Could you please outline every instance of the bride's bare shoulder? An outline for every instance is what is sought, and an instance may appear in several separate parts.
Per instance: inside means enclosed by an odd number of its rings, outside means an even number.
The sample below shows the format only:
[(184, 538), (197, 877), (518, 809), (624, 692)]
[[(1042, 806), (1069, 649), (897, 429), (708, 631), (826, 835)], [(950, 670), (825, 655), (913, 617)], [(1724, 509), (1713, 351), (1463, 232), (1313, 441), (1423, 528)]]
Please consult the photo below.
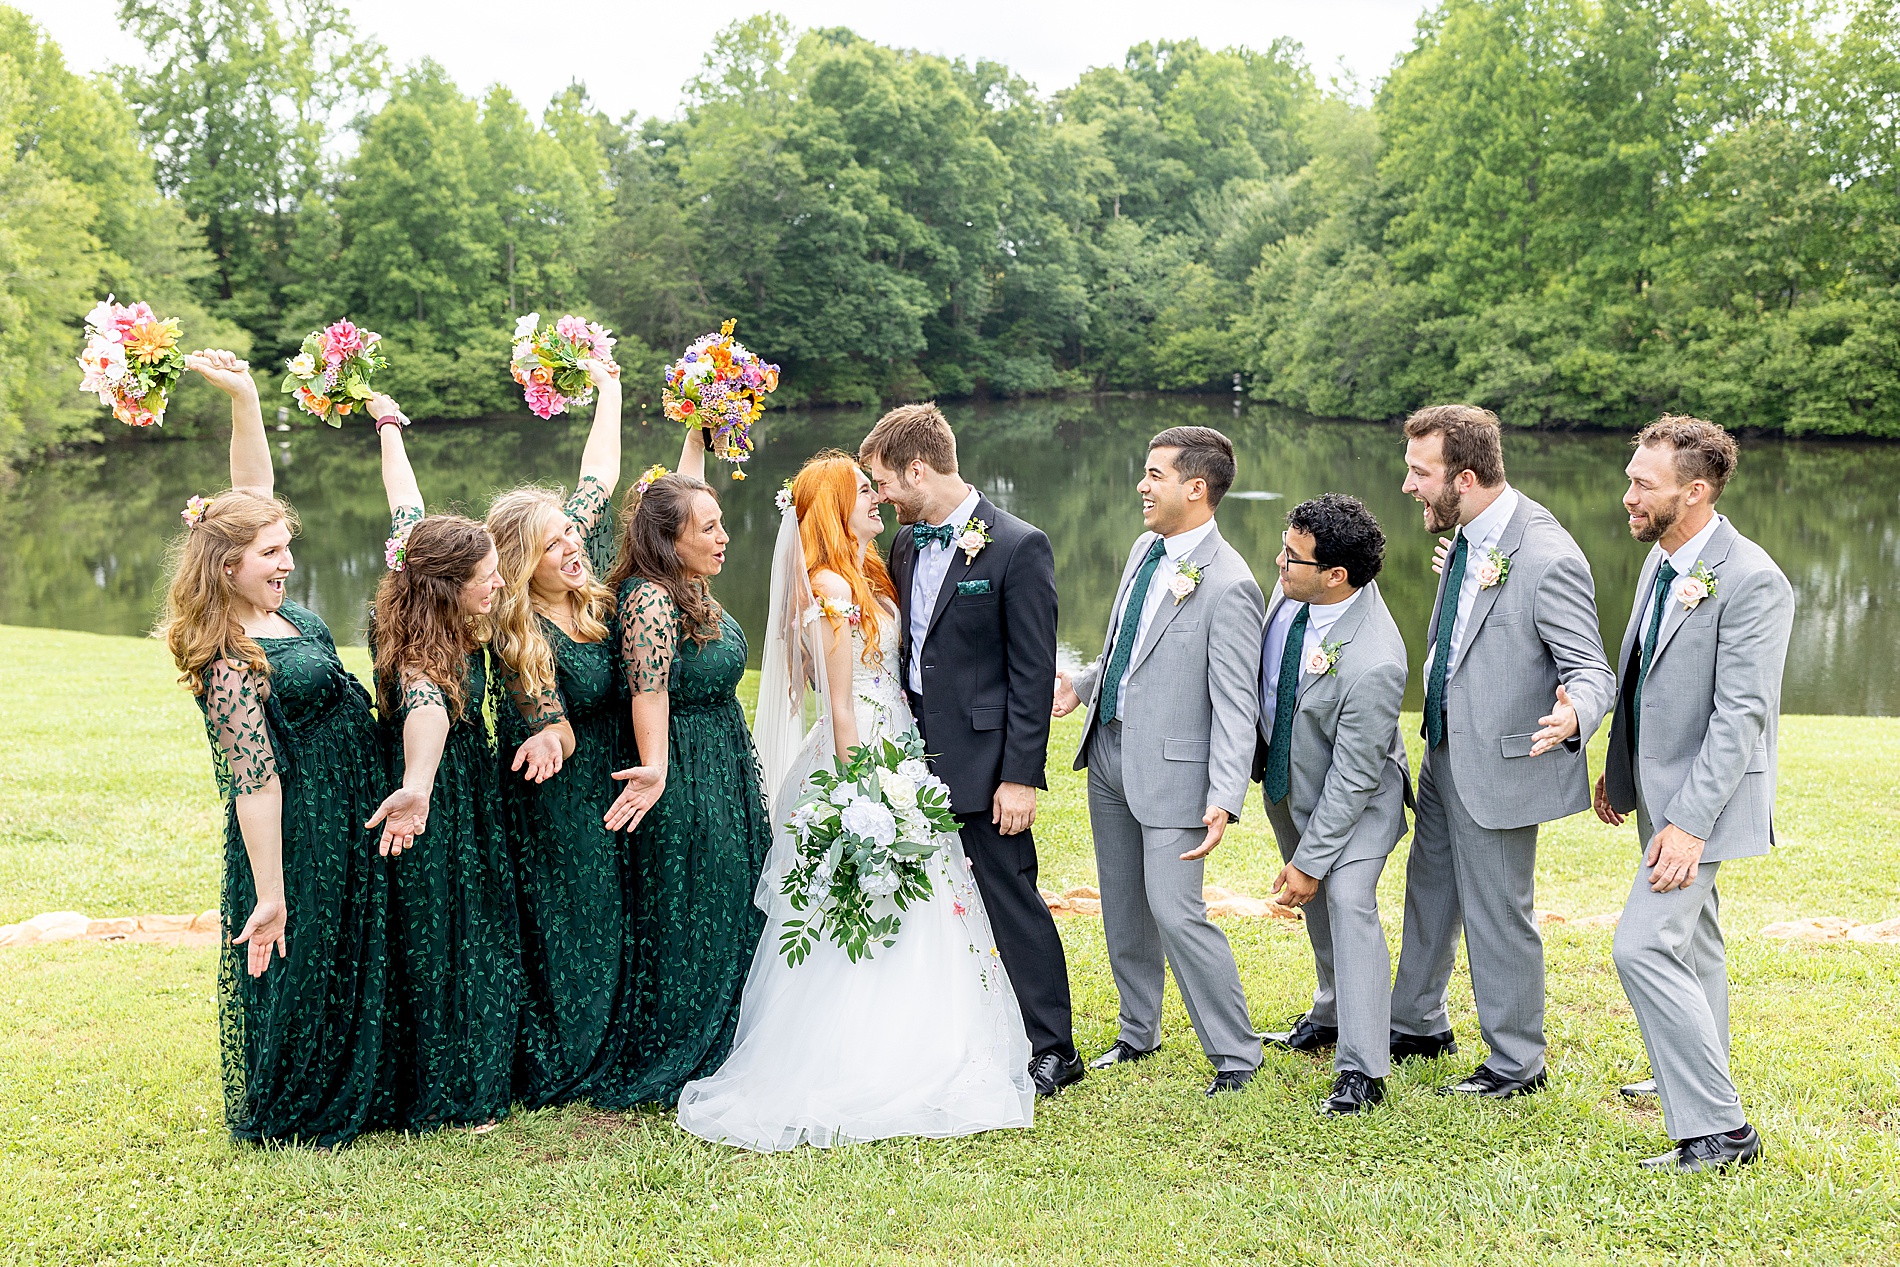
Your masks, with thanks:
[(821, 569), (811, 574), (810, 579), (814, 595), (829, 598), (849, 603), (853, 598), (851, 588), (842, 576), (830, 569)]

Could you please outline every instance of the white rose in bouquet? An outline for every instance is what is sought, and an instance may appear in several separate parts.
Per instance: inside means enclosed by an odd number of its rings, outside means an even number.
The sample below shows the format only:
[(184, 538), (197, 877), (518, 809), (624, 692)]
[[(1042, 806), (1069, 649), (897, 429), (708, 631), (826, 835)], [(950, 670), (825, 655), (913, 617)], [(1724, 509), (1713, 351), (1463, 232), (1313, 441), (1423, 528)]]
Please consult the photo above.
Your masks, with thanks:
[(879, 786), (887, 801), (894, 807), (901, 809), (915, 806), (918, 785), (900, 769), (881, 768), (878, 772)]
[(897, 834), (896, 820), (890, 809), (878, 802), (860, 799), (842, 809), (841, 820), (844, 830), (885, 848), (895, 842)]

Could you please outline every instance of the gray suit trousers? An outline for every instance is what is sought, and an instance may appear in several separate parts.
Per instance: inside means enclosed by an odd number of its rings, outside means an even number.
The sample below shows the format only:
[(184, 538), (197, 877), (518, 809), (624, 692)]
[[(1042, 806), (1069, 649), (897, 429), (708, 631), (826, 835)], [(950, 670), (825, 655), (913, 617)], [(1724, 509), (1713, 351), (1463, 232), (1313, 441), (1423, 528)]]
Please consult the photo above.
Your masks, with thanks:
[(1401, 958), (1392, 990), (1392, 1028), (1398, 1032), (1423, 1036), (1451, 1030), (1446, 1000), (1461, 926), (1464, 932), (1472, 986), (1483, 1037), (1491, 1051), (1484, 1063), (1503, 1077), (1526, 1081), (1545, 1069), (1545, 974), (1543, 946), (1533, 907), (1537, 825), (1505, 830), (1484, 829), (1470, 816), (1454, 782), (1447, 747), (1426, 752), (1417, 784), (1414, 835), (1409, 855)]
[[(1650, 891), (1651, 868), (1639, 865), (1614, 937), (1612, 957), (1640, 1027), (1661, 1101), (1667, 1134), (1677, 1141), (1740, 1128), (1746, 1120), (1729, 1070), (1729, 1009), (1724, 940), (1719, 924), (1718, 863), (1701, 862), (1693, 884), (1667, 894)], [(1638, 824), (1645, 851), (1654, 831), (1639, 797)]]
[(1145, 828), (1130, 812), (1123, 792), (1121, 727), (1117, 722), (1096, 727), (1088, 755), (1088, 795), (1107, 947), (1120, 1001), (1120, 1039), (1140, 1051), (1159, 1046), (1165, 963), (1171, 966), (1202, 1048), (1217, 1071), (1256, 1069), (1262, 1060), (1260, 1035), (1252, 1029), (1235, 959), (1225, 936), (1207, 917), (1203, 893), (1204, 862), (1179, 859), (1204, 839), (1204, 829)]
[(1389, 1034), (1391, 1010), (1390, 957), (1379, 918), (1376, 890), (1386, 859), (1374, 858), (1339, 865), (1321, 880), (1316, 897), (1301, 909), (1315, 958), (1317, 985), (1308, 1017), (1314, 1024), (1338, 1028), (1335, 1070), (1356, 1070), (1376, 1079), (1389, 1074)]

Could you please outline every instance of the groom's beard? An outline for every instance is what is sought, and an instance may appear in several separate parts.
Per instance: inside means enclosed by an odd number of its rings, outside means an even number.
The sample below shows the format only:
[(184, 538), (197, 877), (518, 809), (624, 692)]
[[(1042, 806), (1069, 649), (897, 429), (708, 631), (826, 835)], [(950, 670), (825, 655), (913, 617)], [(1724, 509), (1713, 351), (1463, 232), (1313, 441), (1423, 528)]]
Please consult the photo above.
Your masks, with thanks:
[(915, 505), (887, 498), (894, 509), (898, 526), (908, 526), (919, 522), (921, 517), (919, 508)]
[(1681, 499), (1676, 500), (1664, 506), (1645, 509), (1646, 518), (1642, 526), (1632, 528), (1632, 536), (1640, 543), (1653, 543), (1660, 540), (1681, 518), (1683, 510)]

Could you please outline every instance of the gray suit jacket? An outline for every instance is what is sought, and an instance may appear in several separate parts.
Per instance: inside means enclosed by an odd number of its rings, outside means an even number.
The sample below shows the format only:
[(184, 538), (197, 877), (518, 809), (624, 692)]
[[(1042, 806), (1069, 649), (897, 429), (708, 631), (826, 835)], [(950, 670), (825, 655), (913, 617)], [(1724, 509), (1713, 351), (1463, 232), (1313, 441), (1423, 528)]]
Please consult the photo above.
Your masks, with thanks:
[[(1405, 806), (1409, 800), (1409, 771), (1398, 722), (1409, 669), (1405, 643), (1374, 581), (1359, 592), (1321, 645), (1341, 644), (1332, 671), (1323, 676), (1302, 672), (1294, 702), (1289, 793), (1285, 801), (1265, 808), (1285, 858), (1305, 874), (1321, 879), (1341, 864), (1387, 856), (1406, 832)], [(1264, 706), (1253, 777), (1264, 776), (1267, 746)], [(1268, 609), (1268, 626), (1284, 598), (1276, 584)]]
[[(1606, 790), (1613, 806), (1626, 814), (1636, 807), (1639, 778), (1654, 831), (1668, 822), (1706, 842), (1701, 859), (1712, 862), (1767, 853), (1773, 842), (1772, 816), (1777, 764), (1778, 719), (1783, 672), (1794, 617), (1791, 585), (1768, 554), (1725, 522), (1711, 536), (1700, 558), (1715, 578), (1715, 594), (1690, 610), (1670, 595), (1643, 692), (1638, 754), (1632, 764), (1627, 708), (1619, 707), (1613, 720), (1606, 771)], [(1644, 604), (1654, 585), (1660, 557), (1653, 552), (1645, 566), (1619, 656), (1624, 701), (1633, 687)]]
[[(1616, 680), (1605, 658), (1596, 617), (1593, 579), (1586, 557), (1549, 511), (1520, 492), (1518, 505), (1496, 546), (1512, 562), (1504, 581), (1477, 592), (1466, 628), (1464, 649), (1447, 683), (1447, 747), (1459, 796), (1476, 823), (1489, 830), (1515, 829), (1561, 818), (1590, 807), (1591, 792), (1584, 746), (1612, 708)], [(1533, 759), (1529, 755), (1539, 718), (1550, 713), (1558, 684), (1563, 683), (1578, 714), (1579, 734), (1564, 746)], [(1425, 645), (1434, 645), (1445, 583), (1442, 575)]]
[[(1185, 558), (1203, 569), (1201, 584), (1179, 604), (1166, 595), (1132, 657), (1126, 687), (1117, 706), (1122, 732), (1124, 793), (1133, 816), (1147, 827), (1190, 828), (1201, 825), (1207, 808), (1218, 806), (1238, 820), (1245, 800), (1258, 716), (1258, 680), (1265, 598), (1241, 555), (1224, 541), (1217, 528)], [(1088, 709), (1074, 768), (1083, 770), (1096, 724), (1095, 703), (1117, 631), (1111, 621), (1101, 656), (1073, 678), (1074, 688)], [(1156, 534), (1144, 532), (1132, 548), (1116, 595), (1120, 604)], [(1164, 585), (1168, 574), (1163, 563), (1152, 584)]]

